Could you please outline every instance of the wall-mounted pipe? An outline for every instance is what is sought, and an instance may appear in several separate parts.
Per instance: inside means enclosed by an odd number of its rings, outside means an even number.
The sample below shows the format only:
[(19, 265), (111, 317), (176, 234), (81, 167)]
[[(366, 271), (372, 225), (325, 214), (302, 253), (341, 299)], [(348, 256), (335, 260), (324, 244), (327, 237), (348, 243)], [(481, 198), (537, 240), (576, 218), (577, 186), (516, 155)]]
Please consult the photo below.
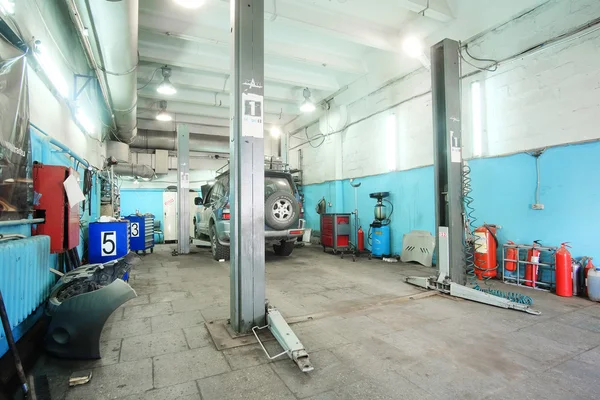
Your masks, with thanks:
[(135, 164), (123, 163), (119, 163), (113, 166), (114, 174), (122, 176), (133, 176), (141, 178), (154, 178), (155, 174), (154, 170), (150, 167), (146, 165)]
[(28, 224), (35, 224), (44, 223), (45, 219), (43, 218), (37, 218), (33, 219), (24, 219), (14, 220), (0, 221), (0, 227), (11, 226), (21, 225)]
[[(166, 131), (144, 130), (140, 129), (137, 136), (133, 139), (130, 145), (131, 148), (152, 149), (157, 149), (173, 151), (177, 150), (177, 134), (173, 131)], [(190, 137), (189, 150), (193, 152), (204, 152), (229, 153), (229, 137), (225, 136), (198, 134), (190, 133)]]
[(30, 126), (34, 128), (37, 131), (41, 133), (46, 136), (46, 140), (50, 143), (59, 148), (64, 152), (73, 158), (85, 167), (88, 168), (90, 164), (72, 151), (66, 146), (59, 141), (52, 137), (50, 135), (34, 124), (30, 122)]
[(128, 143), (137, 134), (137, 75), (138, 53), (138, 12), (139, 0), (110, 1), (72, 0), (72, 6), (81, 18), (82, 24), (90, 30), (89, 35), (95, 39), (94, 58), (107, 83), (118, 132), (118, 139)]

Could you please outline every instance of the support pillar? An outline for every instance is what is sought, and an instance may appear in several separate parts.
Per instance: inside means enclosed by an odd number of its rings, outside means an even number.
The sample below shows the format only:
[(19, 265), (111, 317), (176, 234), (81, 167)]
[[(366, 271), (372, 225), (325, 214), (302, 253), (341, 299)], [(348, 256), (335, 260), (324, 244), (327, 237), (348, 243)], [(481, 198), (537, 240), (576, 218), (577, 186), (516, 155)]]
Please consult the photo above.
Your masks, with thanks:
[(445, 246), (440, 246), (440, 235), (446, 235), (445, 229), (441, 231), (439, 227), (448, 227), (447, 235), (449, 239), (448, 247), (449, 257), (449, 273), (451, 281), (461, 285), (466, 283), (465, 261), (463, 247), (463, 235), (462, 172), (462, 153), (460, 79), (459, 72), (459, 45), (457, 41), (445, 39), (431, 48), (432, 101), (433, 119), (435, 197), (436, 217), (436, 246), (438, 250)]
[(232, 50), (231, 124), (230, 137), (231, 141), (230, 152), (230, 199), (231, 215), (230, 234), (231, 238), (230, 249), (230, 324), (236, 333), (250, 333), (253, 327), (265, 325), (265, 294), (264, 179), (264, 140), (263, 119), (264, 101), (264, 0), (231, 0)]
[(178, 231), (177, 254), (189, 254), (190, 250), (190, 225), (191, 221), (190, 212), (190, 199), (189, 190), (190, 186), (189, 173), (189, 132), (188, 125), (184, 124), (177, 124), (177, 147), (178, 177), (178, 183), (177, 187), (178, 191)]

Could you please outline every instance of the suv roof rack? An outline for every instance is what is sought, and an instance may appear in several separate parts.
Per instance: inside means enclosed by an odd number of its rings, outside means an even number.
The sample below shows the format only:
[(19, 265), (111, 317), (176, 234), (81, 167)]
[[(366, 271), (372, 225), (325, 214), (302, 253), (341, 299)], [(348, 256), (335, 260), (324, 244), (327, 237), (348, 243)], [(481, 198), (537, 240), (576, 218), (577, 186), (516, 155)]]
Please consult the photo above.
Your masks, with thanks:
[[(278, 171), (292, 173), (294, 172), (290, 168), (289, 164), (285, 163), (278, 157), (271, 157), (265, 156), (264, 162), (264, 166), (266, 171)], [(230, 166), (230, 161), (228, 160), (226, 164), (222, 167), (216, 170), (216, 177), (228, 171)]]

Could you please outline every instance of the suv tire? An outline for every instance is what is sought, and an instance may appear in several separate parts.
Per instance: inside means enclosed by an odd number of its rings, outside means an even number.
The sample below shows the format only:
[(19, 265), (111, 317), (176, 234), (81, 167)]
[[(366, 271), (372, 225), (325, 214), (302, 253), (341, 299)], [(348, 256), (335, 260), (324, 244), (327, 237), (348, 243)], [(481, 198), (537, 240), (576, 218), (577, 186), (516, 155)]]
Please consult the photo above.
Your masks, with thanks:
[(276, 230), (285, 230), (296, 224), (299, 218), (299, 204), (295, 197), (290, 193), (282, 191), (278, 191), (268, 197), (265, 202), (265, 223), (270, 227)]
[(295, 243), (295, 241), (281, 241), (281, 244), (277, 245), (277, 244), (273, 245), (273, 247), (274, 251), (277, 256), (290, 256), (292, 253), (294, 249)]
[(216, 229), (214, 223), (210, 228), (210, 232), (211, 250), (214, 260), (218, 261), (223, 259), (228, 261), (230, 257), (230, 248), (221, 244), (217, 238)]

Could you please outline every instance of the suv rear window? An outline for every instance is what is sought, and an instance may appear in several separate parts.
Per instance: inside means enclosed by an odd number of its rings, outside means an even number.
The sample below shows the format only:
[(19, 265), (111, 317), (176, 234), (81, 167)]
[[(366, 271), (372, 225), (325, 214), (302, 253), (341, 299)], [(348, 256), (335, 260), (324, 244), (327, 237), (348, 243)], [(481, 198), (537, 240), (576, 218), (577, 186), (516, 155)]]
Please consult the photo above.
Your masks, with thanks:
[(293, 190), (287, 178), (283, 177), (265, 176), (264, 186), (265, 188), (265, 196), (267, 197), (274, 193), (278, 191), (284, 191), (288, 193), (293, 194)]

